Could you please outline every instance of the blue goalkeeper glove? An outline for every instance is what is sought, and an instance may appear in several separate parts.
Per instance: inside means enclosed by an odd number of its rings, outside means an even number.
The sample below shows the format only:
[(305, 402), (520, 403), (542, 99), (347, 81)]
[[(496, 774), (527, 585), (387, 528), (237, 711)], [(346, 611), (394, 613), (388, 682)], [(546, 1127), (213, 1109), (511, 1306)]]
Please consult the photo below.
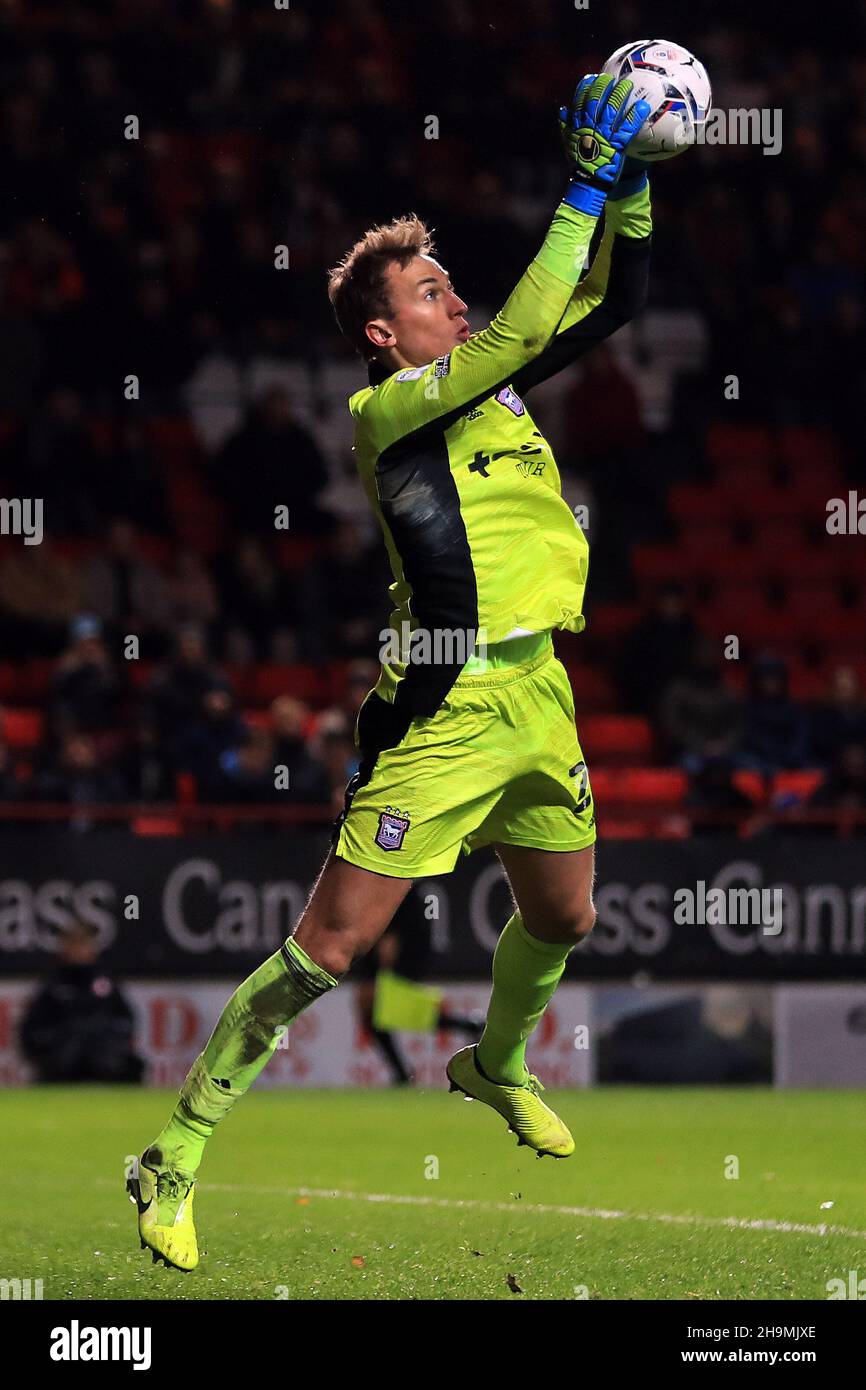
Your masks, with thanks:
[(563, 201), (580, 211), (599, 216), (608, 195), (623, 197), (638, 190), (646, 176), (644, 172), (637, 178), (630, 168), (626, 188), (616, 193), (626, 162), (626, 149), (653, 109), (644, 99), (628, 105), (634, 84), (628, 79), (617, 81), (608, 75), (589, 74), (578, 84), (571, 107), (560, 109), (560, 128), (572, 172), (572, 178)]

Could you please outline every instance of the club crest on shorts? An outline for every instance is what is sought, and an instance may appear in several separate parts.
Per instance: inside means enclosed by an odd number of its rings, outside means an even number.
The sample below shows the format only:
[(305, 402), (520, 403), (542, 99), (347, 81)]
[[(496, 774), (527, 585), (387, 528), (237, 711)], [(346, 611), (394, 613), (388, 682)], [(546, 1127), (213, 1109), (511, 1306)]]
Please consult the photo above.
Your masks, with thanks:
[(401, 814), (388, 807), (385, 812), (380, 812), (378, 829), (375, 838), (375, 843), (380, 847), (386, 850), (399, 850), (402, 846), (403, 840), (410, 824), (409, 817)]
[(504, 386), (496, 395), (495, 399), (499, 403), (505, 406), (516, 416), (522, 416), (525, 412), (526, 408), (520, 397), (516, 394), (510, 386)]

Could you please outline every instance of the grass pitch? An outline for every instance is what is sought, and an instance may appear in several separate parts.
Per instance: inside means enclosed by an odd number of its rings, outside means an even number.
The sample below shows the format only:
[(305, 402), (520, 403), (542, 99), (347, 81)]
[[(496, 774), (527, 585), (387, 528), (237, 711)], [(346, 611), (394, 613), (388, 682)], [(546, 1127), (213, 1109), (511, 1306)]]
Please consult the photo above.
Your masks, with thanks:
[(866, 1106), (862, 1092), (776, 1092), (764, 1089), (613, 1089), (548, 1094), (575, 1134), (578, 1150), (569, 1160), (536, 1159), (486, 1107), (443, 1092), (251, 1092), (216, 1132), (200, 1172), (195, 1208), (203, 1261), (188, 1275), (156, 1266), (138, 1244), (134, 1210), (123, 1190), (123, 1157), (141, 1151), (170, 1113), (175, 1092), (95, 1088), (10, 1090), (2, 1097), (2, 1181), (0, 1185), (1, 1277), (43, 1279), (44, 1299), (419, 1299), (827, 1299), (827, 1280), (866, 1270), (866, 1191), (861, 1167), (866, 1137)]

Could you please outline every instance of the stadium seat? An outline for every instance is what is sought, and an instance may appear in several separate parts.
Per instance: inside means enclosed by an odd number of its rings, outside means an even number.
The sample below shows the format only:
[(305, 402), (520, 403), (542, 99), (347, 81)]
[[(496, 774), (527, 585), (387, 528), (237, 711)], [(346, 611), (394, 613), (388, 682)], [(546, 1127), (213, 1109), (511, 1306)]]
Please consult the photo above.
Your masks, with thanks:
[(640, 605), (624, 603), (603, 603), (591, 609), (587, 617), (587, 632), (601, 641), (615, 641), (631, 630), (639, 621), (642, 615)]
[(793, 471), (811, 472), (815, 474), (828, 468), (839, 470), (841, 452), (838, 442), (829, 432), (806, 427), (786, 427), (779, 430), (776, 439), (776, 456)]
[(806, 769), (802, 770), (788, 770), (777, 772), (773, 778), (772, 793), (773, 797), (786, 796), (794, 796), (800, 800), (806, 801), (817, 788), (824, 778), (824, 771), (820, 769)]
[(291, 571), (297, 571), (303, 569), (315, 556), (320, 548), (317, 541), (311, 537), (285, 535), (277, 538), (277, 559), (281, 567)]
[(605, 708), (609, 709), (617, 703), (617, 693), (608, 673), (599, 667), (571, 662), (565, 662), (566, 668), (572, 688), (578, 719), (583, 711)]
[(5, 741), (10, 747), (21, 748), (35, 747), (41, 743), (44, 727), (44, 718), (41, 711), (17, 708), (6, 708), (2, 714), (2, 734)]
[(677, 546), (653, 544), (638, 544), (632, 548), (632, 572), (639, 585), (652, 586), (671, 581), (682, 582), (684, 567), (684, 557), (682, 552)]
[(592, 766), (599, 761), (610, 762), (652, 758), (654, 743), (651, 727), (646, 719), (635, 716), (601, 714), (589, 716), (581, 721), (580, 728), (581, 743)]
[(145, 815), (132, 818), (131, 824), (132, 833), (139, 836), (179, 836), (183, 834), (183, 824), (180, 819), (165, 815)]
[(687, 777), (680, 769), (667, 768), (626, 767), (614, 769), (602, 767), (590, 773), (591, 783), (596, 800), (602, 803), (607, 802), (621, 806), (630, 803), (638, 805), (654, 804), (676, 806), (682, 802), (687, 788)]
[(650, 820), (616, 816), (608, 816), (600, 812), (597, 817), (599, 833), (608, 839), (643, 839), (651, 837), (653, 833), (653, 824)]
[(312, 665), (261, 664), (251, 675), (248, 685), (248, 698), (253, 706), (269, 705), (278, 696), (288, 694), (306, 701), (319, 701), (327, 696), (327, 684), (322, 672)]
[(741, 465), (757, 469), (767, 468), (771, 463), (775, 452), (773, 436), (767, 427), (757, 425), (720, 423), (716, 422), (709, 426), (706, 437), (706, 451), (708, 462), (715, 469), (725, 468), (733, 460)]
[(759, 772), (741, 769), (734, 772), (731, 779), (735, 787), (757, 805), (763, 804), (766, 800), (766, 781), (763, 775)]

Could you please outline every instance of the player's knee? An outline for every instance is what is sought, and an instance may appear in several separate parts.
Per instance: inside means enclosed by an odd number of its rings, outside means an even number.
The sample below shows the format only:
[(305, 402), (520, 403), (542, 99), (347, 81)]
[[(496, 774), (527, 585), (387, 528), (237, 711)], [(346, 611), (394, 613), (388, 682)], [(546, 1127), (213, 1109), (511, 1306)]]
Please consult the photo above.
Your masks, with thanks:
[(580, 904), (571, 909), (564, 909), (554, 922), (548, 918), (545, 923), (543, 939), (566, 944), (577, 944), (588, 936), (595, 924), (596, 914), (592, 902)]
[(561, 940), (572, 942), (576, 944), (587, 938), (595, 925), (596, 915), (592, 902), (578, 904), (561, 923)]
[(591, 901), (583, 904), (579, 907), (575, 915), (573, 925), (573, 935), (577, 942), (584, 940), (594, 928), (596, 920), (596, 911)]
[(295, 941), (316, 964), (336, 979), (347, 973), (356, 957), (362, 952), (351, 924), (331, 918), (327, 921), (306, 924), (302, 919), (295, 934)]

